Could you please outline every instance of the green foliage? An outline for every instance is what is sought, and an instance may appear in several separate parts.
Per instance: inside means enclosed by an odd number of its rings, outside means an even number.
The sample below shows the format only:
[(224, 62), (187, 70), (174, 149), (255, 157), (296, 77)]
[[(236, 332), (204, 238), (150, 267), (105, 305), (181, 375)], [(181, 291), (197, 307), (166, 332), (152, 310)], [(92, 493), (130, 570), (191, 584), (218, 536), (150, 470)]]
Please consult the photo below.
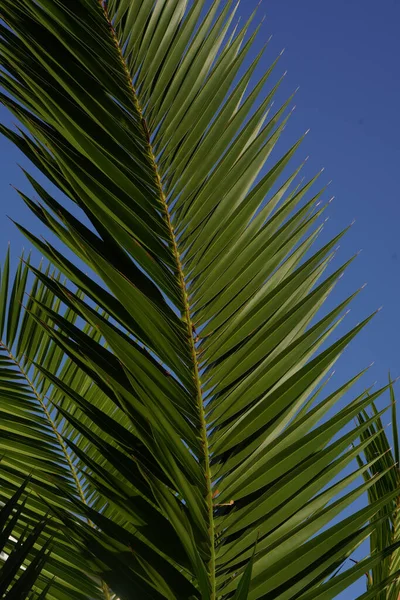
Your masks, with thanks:
[[(374, 591), (378, 587), (381, 591), (370, 597), (379, 600), (398, 600), (400, 592), (399, 570), (400, 562), (399, 504), (400, 500), (399, 490), (400, 484), (399, 457), (399, 443), (397, 414), (393, 383), (389, 376), (392, 413), (391, 429), (392, 447), (387, 431), (379, 417), (361, 434), (364, 441), (372, 440), (364, 449), (364, 455), (367, 462), (374, 458), (378, 457), (364, 473), (365, 482), (375, 481), (368, 491), (369, 504), (373, 504), (378, 498), (387, 493), (394, 492), (395, 494), (391, 501), (378, 512), (373, 519), (374, 529), (370, 539), (371, 556), (379, 556), (386, 548), (393, 547), (392, 551), (385, 553), (384, 559), (376, 562), (373, 567), (366, 572), (368, 591)], [(359, 424), (364, 424), (370, 417), (364, 409), (358, 417)], [(372, 403), (372, 414), (377, 415), (376, 405)], [(363, 465), (362, 457), (358, 457), (359, 465)]]
[(343, 232), (319, 248), (313, 245), (320, 231), (324, 188), (313, 192), (318, 177), (297, 184), (301, 166), (283, 175), (302, 139), (273, 164), (270, 158), (287, 121), (291, 98), (273, 113), (271, 104), (280, 83), (271, 84), (274, 64), (259, 80), (253, 77), (264, 50), (249, 64), (245, 63), (258, 31), (251, 28), (254, 15), (241, 27), (234, 25), (237, 8), (231, 1), (141, 0), (35, 0), (2, 0), (0, 10), (1, 101), (18, 120), (19, 129), (0, 128), (53, 186), (45, 188), (41, 176), (25, 173), (39, 201), (19, 192), (26, 204), (64, 246), (41, 239), (19, 224), (20, 230), (51, 264), (46, 270), (21, 262), (12, 278), (7, 257), (0, 284), (0, 403), (4, 423), (0, 443), (5, 456), (0, 471), (6, 497), (31, 472), (30, 495), (20, 513), (36, 519), (51, 511), (52, 555), (44, 568), (55, 580), (47, 594), (48, 599), (110, 598), (111, 593), (122, 599), (275, 600), (333, 598), (375, 564), (376, 557), (337, 575), (338, 566), (376, 529), (373, 519), (393, 501), (398, 489), (391, 489), (345, 519), (341, 513), (386, 474), (358, 483), (381, 457), (380, 453), (355, 470), (354, 459), (378, 437), (364, 435), (379, 422), (379, 412), (352, 427), (353, 419), (383, 393), (361, 394), (337, 410), (333, 409), (364, 373), (323, 397), (324, 381), (338, 357), (371, 317), (327, 344), (357, 292), (321, 316), (319, 311), (351, 259), (332, 272), (327, 270)]
[[(62, 381), (79, 388), (89, 399), (93, 393), (89, 380), (74, 364), (67, 360), (62, 350), (49, 336), (41, 321), (44, 317), (44, 310), (37, 307), (37, 303), (59, 312), (69, 322), (76, 322), (76, 315), (70, 311), (63, 311), (59, 300), (36, 277), (32, 282), (28, 276), (29, 260), (20, 259), (15, 274), (10, 272), (10, 257), (8, 252), (0, 276), (1, 289), (0, 310), (4, 318), (0, 330), (0, 404), (1, 424), (0, 447), (2, 458), (0, 469), (0, 501), (6, 502), (29, 475), (29, 493), (25, 501), (23, 510), (28, 519), (41, 521), (52, 508), (59, 508), (72, 512), (73, 506), (68, 496), (84, 498), (85, 481), (80, 475), (63, 437), (68, 431), (68, 423), (62, 423), (61, 414), (52, 408), (56, 398), (64, 402), (58, 390), (51, 386), (51, 380), (44, 377), (40, 369), (48, 369)], [(52, 538), (53, 552), (44, 569), (48, 577), (56, 578), (46, 598), (91, 598), (102, 597), (98, 584), (82, 570), (82, 560), (74, 550), (67, 533), (60, 528), (61, 521), (53, 517), (42, 534), (41, 541), (44, 545)], [(44, 274), (55, 279), (60, 277), (47, 268)], [(95, 338), (95, 333), (86, 329), (87, 334)], [(76, 437), (76, 432), (70, 432), (71, 436)]]
[[(49, 542), (45, 543), (39, 550), (35, 549), (40, 539), (46, 525), (46, 520), (37, 523), (32, 527), (23, 514), (25, 500), (21, 501), (26, 485), (26, 481), (0, 509), (0, 594), (4, 600), (37, 600), (44, 599), (51, 586), (51, 582), (47, 582), (40, 574), (49, 556)], [(23, 531), (17, 532), (25, 521)], [(42, 590), (37, 593), (31, 590), (34, 586), (36, 590)]]

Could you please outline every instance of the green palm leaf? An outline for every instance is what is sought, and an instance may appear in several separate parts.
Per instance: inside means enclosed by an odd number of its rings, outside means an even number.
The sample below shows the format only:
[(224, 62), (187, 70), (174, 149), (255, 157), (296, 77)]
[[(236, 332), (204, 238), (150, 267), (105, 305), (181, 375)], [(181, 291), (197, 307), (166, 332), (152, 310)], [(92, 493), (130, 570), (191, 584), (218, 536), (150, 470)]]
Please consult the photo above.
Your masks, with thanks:
[[(55, 396), (62, 406), (65, 402), (59, 391), (53, 387), (50, 379), (46, 379), (39, 368), (49, 369), (63, 381), (78, 387), (88, 400), (93, 393), (87, 376), (68, 360), (43, 327), (38, 324), (38, 320), (44, 313), (35, 306), (39, 300), (46, 306), (58, 311), (62, 310), (60, 302), (49, 289), (44, 287), (39, 278), (29, 278), (29, 260), (20, 259), (15, 274), (10, 271), (10, 256), (8, 251), (0, 277), (1, 292), (0, 303), (3, 320), (0, 332), (0, 404), (1, 424), (0, 447), (2, 455), (0, 500), (6, 502), (28, 475), (31, 494), (27, 497), (22, 511), (28, 523), (44, 517), (51, 505), (71, 511), (72, 507), (65, 494), (71, 494), (87, 504), (90, 493), (92, 503), (99, 498), (80, 474), (77, 459), (70, 451), (62, 436), (69, 434), (67, 425), (60, 422), (60, 416), (53, 406)], [(98, 584), (94, 584), (82, 569), (82, 559), (72, 553), (69, 540), (60, 530), (60, 523), (49, 523), (40, 538), (42, 545), (47, 544), (49, 539), (53, 539), (53, 556), (46, 562), (45, 571), (48, 575), (58, 577), (48, 594), (48, 598), (65, 598), (73, 590), (77, 597), (81, 596), (102, 597)], [(77, 315), (68, 310), (63, 317), (69, 322), (75, 322)], [(16, 524), (16, 534), (21, 534), (24, 526), (20, 519)], [(47, 275), (56, 279), (60, 276), (46, 268)], [(76, 431), (72, 435), (78, 444), (85, 444), (84, 440), (76, 439)], [(96, 333), (86, 328), (88, 334), (95, 337)]]
[(26, 486), (26, 481), (7, 502), (0, 510), (0, 595), (6, 600), (21, 600), (38, 598), (39, 596), (33, 591), (33, 587), (39, 588), (42, 583), (44, 595), (50, 590), (51, 582), (46, 583), (44, 579), (38, 581), (41, 572), (49, 556), (49, 545), (48, 541), (39, 551), (34, 548), (38, 541), (46, 525), (46, 520), (41, 521), (32, 529), (29, 525), (25, 525), (23, 533), (17, 538), (13, 537), (17, 524), (23, 520), (23, 512), (24, 500), (20, 501)]
[[(372, 456), (379, 457), (364, 473), (364, 477), (367, 482), (373, 480), (377, 472), (385, 472), (385, 476), (380, 479), (368, 490), (369, 503), (373, 504), (377, 498), (390, 491), (397, 492), (390, 503), (379, 511), (374, 518), (374, 529), (370, 539), (371, 556), (377, 555), (393, 545), (393, 551), (389, 553), (369, 570), (367, 578), (369, 591), (379, 586), (380, 590), (376, 595), (377, 600), (397, 600), (400, 593), (399, 571), (400, 567), (400, 553), (397, 545), (400, 541), (399, 528), (399, 495), (398, 490), (400, 481), (399, 466), (399, 443), (396, 405), (393, 382), (389, 376), (392, 417), (390, 430), (392, 441), (390, 441), (387, 431), (380, 418), (363, 432), (362, 437), (365, 441), (372, 440), (364, 449), (365, 460), (369, 461)], [(362, 425), (369, 417), (366, 411), (362, 411), (357, 418)], [(373, 415), (378, 413), (376, 406), (372, 404)], [(363, 464), (362, 458), (358, 457), (359, 465)]]
[[(342, 352), (371, 316), (327, 346), (355, 293), (322, 317), (316, 316), (350, 260), (330, 275), (325, 274), (343, 232), (317, 250), (311, 248), (322, 226), (318, 224), (327, 204), (321, 204), (322, 190), (309, 193), (318, 177), (297, 186), (298, 167), (288, 178), (282, 175), (302, 140), (271, 166), (269, 158), (285, 126), (291, 98), (273, 114), (270, 105), (279, 84), (270, 85), (271, 68), (258, 82), (251, 78), (263, 52), (247, 67), (245, 61), (255, 39), (250, 20), (241, 28), (234, 26), (236, 9), (231, 2), (119, 0), (72, 0), (68, 4), (58, 0), (2, 0), (0, 40), (2, 101), (22, 125), (18, 132), (3, 126), (1, 130), (61, 192), (56, 199), (28, 174), (39, 203), (21, 194), (29, 209), (67, 246), (67, 253), (19, 228), (68, 281), (33, 268), (36, 284), (52, 301), (33, 293), (27, 319), (60, 357), (59, 364), (28, 349), (29, 366), (49, 390), (54, 437), (61, 438), (63, 456), (53, 461), (67, 478), (65, 461), (76, 465), (81, 492), (65, 481), (57, 482), (60, 500), (46, 499), (90, 573), (122, 598), (278, 599), (332, 597), (362, 572), (327, 579), (374, 529), (370, 521), (395, 498), (394, 489), (346, 519), (336, 517), (387, 472), (354, 487), (355, 480), (372, 467), (373, 460), (344, 476), (336, 478), (373, 439), (351, 446), (380, 419), (380, 412), (353, 429), (346, 427), (382, 393), (358, 396), (332, 417), (330, 412), (362, 374), (321, 400), (323, 381)], [(8, 317), (7, 334), (13, 342), (19, 318)]]

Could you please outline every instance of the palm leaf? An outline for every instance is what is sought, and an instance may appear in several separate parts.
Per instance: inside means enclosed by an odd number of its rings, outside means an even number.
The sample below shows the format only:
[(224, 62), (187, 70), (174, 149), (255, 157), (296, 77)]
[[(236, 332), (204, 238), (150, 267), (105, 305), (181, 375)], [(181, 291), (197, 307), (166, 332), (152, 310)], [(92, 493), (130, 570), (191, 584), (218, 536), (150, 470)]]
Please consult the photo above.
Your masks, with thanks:
[[(0, 509), (0, 593), (5, 600), (23, 600), (28, 599), (32, 600), (37, 596), (33, 588), (41, 584), (38, 579), (49, 557), (49, 542), (38, 550), (34, 549), (46, 525), (46, 521), (39, 522), (35, 528), (25, 527), (22, 535), (17, 538), (13, 537), (17, 524), (22, 518), (24, 500), (20, 502), (26, 487), (26, 481)], [(44, 589), (45, 592), (49, 591), (51, 583), (49, 581)]]
[[(65, 426), (61, 425), (60, 418), (52, 403), (55, 396), (63, 403), (58, 390), (53, 388), (50, 380), (45, 378), (38, 367), (50, 369), (53, 374), (58, 374), (61, 380), (79, 386), (80, 391), (89, 399), (92, 393), (87, 377), (68, 361), (61, 350), (51, 339), (44, 328), (38, 325), (37, 320), (43, 312), (37, 310), (35, 303), (39, 301), (55, 310), (61, 310), (61, 303), (48, 288), (44, 287), (39, 278), (29, 277), (29, 260), (20, 259), (14, 274), (10, 268), (10, 255), (8, 251), (0, 277), (1, 292), (0, 299), (1, 313), (3, 317), (0, 333), (0, 402), (1, 424), (0, 449), (3, 456), (0, 472), (1, 483), (0, 500), (5, 502), (26, 477), (30, 476), (28, 487), (30, 491), (22, 512), (28, 523), (44, 517), (51, 504), (68, 510), (69, 504), (60, 489), (87, 502), (86, 496), (94, 491), (85, 489), (87, 484), (79, 473), (75, 456), (71, 454), (63, 438)], [(42, 544), (48, 544), (48, 539), (53, 538), (53, 556), (46, 562), (45, 571), (50, 576), (57, 576), (57, 579), (47, 597), (65, 598), (66, 590), (74, 589), (77, 596), (82, 592), (98, 598), (102, 594), (82, 570), (82, 560), (70, 552), (70, 544), (65, 535), (60, 532), (58, 523), (48, 524), (40, 539)], [(68, 310), (63, 317), (68, 321), (75, 321), (78, 315)], [(24, 527), (21, 519), (16, 523), (17, 533), (21, 533)], [(56, 280), (58, 276), (47, 268), (45, 272)], [(92, 331), (86, 330), (91, 336), (96, 334)]]
[[(17, 117), (21, 128), (16, 132), (2, 125), (2, 131), (61, 192), (56, 199), (28, 174), (40, 203), (21, 194), (28, 207), (69, 248), (69, 255), (20, 226), (25, 235), (69, 282), (34, 269), (38, 283), (55, 301), (50, 304), (34, 294), (30, 315), (37, 329), (83, 379), (78, 384), (29, 352), (30, 365), (51, 388), (56, 428), (79, 470), (85, 497), (60, 483), (60, 495), (67, 506), (50, 505), (92, 572), (122, 598), (234, 598), (317, 598), (321, 588), (329, 599), (347, 586), (351, 578), (326, 580), (375, 527), (368, 522), (395, 498), (394, 489), (348, 518), (337, 521), (338, 515), (387, 473), (345, 492), (373, 463), (336, 479), (371, 439), (351, 447), (380, 417), (380, 412), (353, 429), (345, 427), (383, 391), (357, 397), (332, 416), (330, 411), (362, 374), (321, 400), (321, 385), (342, 352), (371, 316), (327, 346), (326, 339), (335, 331), (355, 293), (324, 316), (316, 316), (350, 260), (330, 275), (325, 274), (343, 232), (316, 250), (313, 244), (322, 227), (318, 222), (327, 205), (320, 202), (324, 190), (310, 191), (319, 176), (297, 187), (298, 167), (289, 177), (282, 174), (301, 143), (301, 139), (272, 166), (269, 158), (283, 131), (291, 98), (273, 114), (270, 104), (279, 84), (271, 84), (272, 69), (255, 82), (252, 77), (263, 52), (246, 66), (256, 33), (251, 28), (252, 17), (242, 28), (233, 25), (237, 8), (231, 2), (116, 0), (101, 3), (89, 0), (2, 1), (0, 14), (7, 26), (1, 28), (3, 104)], [(75, 518), (84, 514), (90, 523)]]
[[(377, 498), (390, 491), (397, 492), (390, 503), (378, 512), (374, 519), (374, 531), (370, 538), (371, 556), (377, 555), (388, 547), (398, 544), (400, 540), (399, 531), (399, 497), (398, 490), (400, 481), (398, 457), (399, 453), (397, 414), (393, 383), (389, 375), (392, 418), (390, 430), (392, 443), (389, 438), (388, 429), (384, 427), (381, 419), (377, 419), (374, 423), (363, 432), (362, 437), (365, 441), (372, 439), (371, 443), (366, 446), (364, 452), (365, 458), (368, 462), (374, 456), (380, 458), (364, 472), (364, 479), (370, 481), (375, 477), (377, 472), (385, 472), (385, 476), (380, 479), (368, 490), (368, 497), (370, 504), (374, 503)], [(397, 600), (400, 593), (399, 571), (400, 567), (400, 552), (396, 546), (384, 559), (376, 563), (368, 573), (368, 591), (377, 587), (381, 589), (376, 595), (377, 600)], [(369, 417), (366, 411), (362, 411), (357, 418), (362, 425)], [(373, 415), (378, 413), (376, 406), (372, 404)], [(358, 457), (359, 465), (363, 464), (362, 458)]]

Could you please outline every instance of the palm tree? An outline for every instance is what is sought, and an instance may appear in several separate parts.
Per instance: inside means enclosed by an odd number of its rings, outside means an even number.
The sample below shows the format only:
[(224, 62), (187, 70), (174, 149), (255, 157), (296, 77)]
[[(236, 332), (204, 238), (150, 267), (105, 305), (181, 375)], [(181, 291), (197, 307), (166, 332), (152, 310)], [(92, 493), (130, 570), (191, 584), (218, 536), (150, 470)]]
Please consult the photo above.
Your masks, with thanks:
[[(36, 539), (36, 551), (52, 540), (51, 553), (32, 588), (52, 599), (100, 598), (143, 599), (331, 599), (391, 552), (386, 548), (346, 570), (336, 573), (343, 562), (375, 528), (371, 519), (395, 497), (394, 489), (347, 517), (341, 514), (381, 477), (355, 484), (379, 456), (356, 469), (350, 466), (372, 440), (356, 442), (379, 418), (380, 413), (351, 428), (347, 426), (383, 392), (357, 396), (340, 409), (332, 410), (363, 373), (324, 397), (327, 376), (344, 349), (372, 316), (328, 345), (325, 340), (335, 331), (355, 293), (323, 316), (316, 316), (351, 259), (332, 272), (327, 270), (343, 231), (320, 248), (313, 245), (322, 228), (323, 189), (312, 192), (319, 175), (309, 181), (297, 183), (301, 165), (288, 175), (284, 174), (302, 139), (271, 166), (270, 155), (284, 130), (292, 97), (273, 113), (271, 103), (280, 83), (269, 84), (275, 63), (259, 80), (253, 78), (264, 49), (247, 64), (259, 27), (235, 25), (237, 8), (231, 1), (141, 0), (0, 0), (1, 101), (17, 119), (20, 127), (0, 129), (48, 180), (25, 173), (39, 201), (20, 193), (27, 206), (65, 246), (38, 238), (20, 224), (19, 228), (50, 263), (36, 268), (23, 258), (11, 276), (8, 256), (2, 269), (0, 311), (0, 399), (2, 420), (0, 478), (0, 499), (6, 502), (30, 474), (29, 493), (15, 526), (16, 534), (49, 514), (53, 517)], [(384, 578), (368, 592), (371, 599), (391, 582)]]

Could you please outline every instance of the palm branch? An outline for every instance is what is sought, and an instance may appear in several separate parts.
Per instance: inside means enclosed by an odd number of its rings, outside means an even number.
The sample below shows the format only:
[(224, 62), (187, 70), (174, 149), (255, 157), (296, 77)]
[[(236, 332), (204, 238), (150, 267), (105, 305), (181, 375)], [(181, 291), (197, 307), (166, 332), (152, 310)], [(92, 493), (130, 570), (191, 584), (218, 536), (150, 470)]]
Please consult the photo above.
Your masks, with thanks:
[[(7, 502), (29, 475), (30, 493), (26, 499), (22, 513), (26, 519), (16, 520), (14, 535), (20, 535), (26, 526), (44, 518), (51, 506), (70, 511), (75, 510), (68, 500), (68, 495), (101, 507), (101, 502), (93, 491), (91, 496), (79, 471), (76, 458), (70, 451), (63, 438), (68, 434), (68, 424), (60, 422), (60, 414), (52, 407), (56, 397), (62, 406), (66, 401), (39, 369), (48, 369), (73, 388), (78, 388), (83, 396), (89, 400), (95, 392), (87, 376), (74, 364), (67, 360), (62, 350), (51, 339), (44, 328), (40, 326), (39, 319), (44, 312), (36, 307), (38, 302), (62, 314), (67, 321), (72, 323), (76, 321), (78, 315), (70, 310), (62, 311), (61, 303), (38, 279), (29, 276), (30, 258), (21, 257), (14, 272), (8, 251), (0, 275), (0, 406), (1, 422), (0, 451), (3, 457), (0, 472), (0, 501)], [(43, 573), (48, 577), (55, 578), (47, 598), (89, 598), (103, 597), (100, 581), (95, 582), (83, 572), (82, 559), (75, 554), (68, 538), (60, 528), (61, 521), (54, 518), (40, 534), (39, 544), (45, 545), (52, 539), (53, 553), (47, 561)], [(48, 265), (43, 272), (56, 280), (61, 277)], [(85, 332), (96, 340), (96, 332), (86, 326)], [(77, 439), (77, 432), (69, 432), (78, 444), (84, 445), (84, 440)], [(89, 449), (87, 454), (101, 465), (101, 457), (95, 456)], [(107, 408), (97, 392), (97, 400), (103, 411)], [(46, 581), (38, 579), (38, 586)]]
[[(398, 491), (400, 482), (399, 463), (399, 442), (396, 404), (393, 383), (389, 376), (392, 413), (392, 418), (389, 437), (388, 430), (379, 418), (363, 432), (362, 439), (366, 441), (371, 440), (364, 450), (364, 460), (358, 456), (359, 465), (363, 466), (365, 461), (369, 462), (372, 458), (380, 457), (364, 473), (365, 482), (373, 480), (377, 473), (386, 473), (368, 491), (368, 499), (370, 504), (374, 503), (377, 498), (390, 491), (397, 492), (391, 501), (377, 513), (373, 520), (376, 526), (370, 538), (370, 550), (373, 555), (390, 546), (394, 546), (393, 551), (366, 573), (368, 590), (379, 585), (382, 587), (382, 591), (376, 595), (376, 600), (398, 600), (400, 592), (400, 585), (398, 573), (400, 562), (399, 544), (400, 540), (399, 529), (399, 507), (400, 499)], [(359, 423), (363, 424), (369, 417), (367, 410), (363, 410), (358, 417)], [(379, 413), (374, 402), (372, 406), (372, 415)]]
[[(337, 517), (385, 473), (353, 487), (358, 477), (372, 467), (371, 462), (349, 472), (348, 467), (372, 439), (353, 445), (382, 413), (353, 428), (346, 427), (383, 392), (358, 395), (332, 416), (331, 411), (363, 374), (323, 397), (324, 382), (335, 361), (372, 315), (328, 345), (325, 340), (336, 330), (356, 292), (321, 317), (317, 314), (351, 259), (332, 272), (327, 271), (343, 232), (321, 247), (312, 246), (321, 230), (323, 188), (313, 192), (318, 177), (297, 184), (301, 165), (289, 175), (283, 175), (302, 139), (270, 166), (270, 156), (287, 122), (291, 98), (273, 113), (271, 104), (280, 82), (270, 85), (274, 65), (259, 79), (253, 79), (264, 49), (247, 65), (259, 27), (251, 30), (252, 17), (242, 28), (234, 24), (237, 7), (232, 2), (119, 0), (36, 0), (2, 0), (0, 39), (2, 102), (20, 122), (17, 131), (1, 125), (1, 130), (48, 179), (51, 189), (26, 172), (39, 202), (20, 194), (30, 209), (66, 247), (61, 249), (18, 226), (60, 275), (31, 267), (35, 288), (22, 315), (34, 332), (8, 315), (6, 347), (17, 345), (15, 356), (39, 387), (37, 396), (13, 360), (13, 387), (21, 397), (21, 418), (29, 419), (27, 395), (41, 416), (31, 425), (42, 453), (34, 470), (37, 513), (49, 506), (56, 521), (54, 548), (47, 568), (58, 573), (49, 598), (79, 597), (72, 585), (88, 597), (116, 593), (120, 598), (301, 599), (331, 598), (387, 555), (388, 548), (331, 578), (356, 547), (375, 530), (371, 519), (395, 497), (394, 489), (345, 519)], [(12, 468), (21, 478), (27, 467), (11, 448)], [(19, 311), (14, 294), (4, 290), (1, 303)], [(26, 450), (32, 444), (20, 426), (17, 432)], [(45, 478), (43, 460), (53, 465)], [(82, 592), (81, 582), (95, 590)]]
[(25, 482), (16, 492), (0, 509), (0, 595), (5, 600), (44, 600), (52, 582), (47, 583), (40, 594), (36, 594), (32, 589), (36, 582), (49, 556), (49, 543), (38, 550), (34, 549), (46, 525), (46, 521), (38, 522), (33, 529), (27, 526), (22, 534), (16, 538), (12, 535), (15, 531), (15, 525), (22, 520), (24, 501), (23, 496), (27, 482)]

